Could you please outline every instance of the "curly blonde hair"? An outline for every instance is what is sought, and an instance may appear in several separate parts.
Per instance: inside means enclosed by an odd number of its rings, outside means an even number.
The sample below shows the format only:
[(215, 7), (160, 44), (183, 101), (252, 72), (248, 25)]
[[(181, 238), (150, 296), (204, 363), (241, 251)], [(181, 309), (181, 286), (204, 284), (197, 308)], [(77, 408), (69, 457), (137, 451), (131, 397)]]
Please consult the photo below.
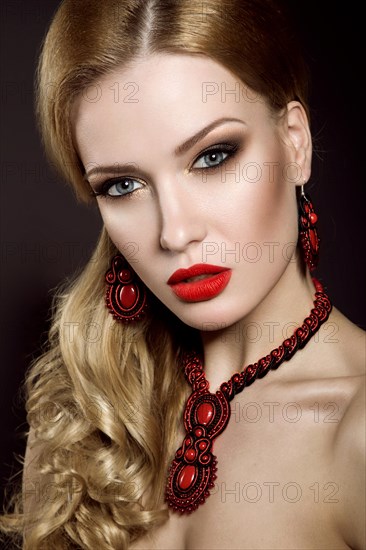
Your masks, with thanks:
[[(30, 430), (22, 494), (16, 497), (14, 507), (0, 519), (3, 532), (15, 534), (25, 550), (80, 548), (127, 549), (130, 543), (166, 520), (169, 515), (163, 500), (168, 465), (174, 454), (175, 437), (189, 389), (179, 365), (181, 352), (187, 347), (200, 345), (198, 332), (185, 326), (154, 297), (146, 319), (132, 327), (115, 322), (105, 306), (104, 275), (117, 249), (103, 229), (94, 253), (83, 272), (57, 293), (47, 351), (31, 365), (26, 382), (28, 419)], [(89, 186), (84, 177), (84, 169), (72, 139), (71, 110), (76, 98), (105, 74), (138, 58), (154, 53), (206, 55), (227, 68), (252, 90), (266, 98), (274, 112), (281, 111), (290, 100), (297, 99), (306, 107), (307, 74), (301, 58), (297, 56), (280, 10), (271, 0), (156, 0), (64, 0), (55, 14), (42, 46), (37, 75), (37, 114), (44, 145), (51, 161), (73, 186), (79, 200), (91, 201)]]

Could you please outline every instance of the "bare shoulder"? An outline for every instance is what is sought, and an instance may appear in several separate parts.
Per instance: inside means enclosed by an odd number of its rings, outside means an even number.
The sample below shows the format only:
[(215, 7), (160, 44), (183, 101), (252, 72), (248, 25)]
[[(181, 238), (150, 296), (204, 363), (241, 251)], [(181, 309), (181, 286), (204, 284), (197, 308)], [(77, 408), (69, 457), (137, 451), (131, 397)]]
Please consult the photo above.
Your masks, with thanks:
[(349, 360), (347, 368), (352, 370), (355, 374), (365, 374), (366, 331), (361, 328), (351, 321), (337, 309), (335, 307), (331, 318), (337, 331), (336, 338), (337, 336), (345, 358), (348, 357)]
[(345, 393), (345, 405), (338, 427), (334, 443), (335, 466), (341, 482), (342, 506), (342, 516), (339, 520), (346, 540), (353, 550), (364, 550), (366, 542), (366, 535), (364, 518), (366, 514), (365, 488), (366, 453), (366, 332), (356, 325), (352, 323), (340, 313), (336, 312), (335, 320), (339, 323), (339, 331), (341, 358), (344, 367)]
[(342, 509), (342, 518), (339, 519), (345, 538), (353, 550), (364, 550), (366, 542), (365, 518), (366, 514), (365, 483), (366, 463), (365, 459), (366, 445), (366, 416), (365, 411), (366, 393), (365, 376), (360, 375), (355, 382), (355, 390), (339, 426), (335, 447), (335, 464), (341, 483), (341, 492), (343, 504)]
[(339, 424), (336, 443), (339, 449), (346, 449), (353, 450), (352, 456), (364, 459), (365, 441), (365, 423), (366, 419), (365, 415), (366, 399), (366, 332), (343, 316), (340, 312), (336, 311), (335, 321), (339, 323), (339, 346), (340, 366), (337, 375), (344, 378), (345, 407)]

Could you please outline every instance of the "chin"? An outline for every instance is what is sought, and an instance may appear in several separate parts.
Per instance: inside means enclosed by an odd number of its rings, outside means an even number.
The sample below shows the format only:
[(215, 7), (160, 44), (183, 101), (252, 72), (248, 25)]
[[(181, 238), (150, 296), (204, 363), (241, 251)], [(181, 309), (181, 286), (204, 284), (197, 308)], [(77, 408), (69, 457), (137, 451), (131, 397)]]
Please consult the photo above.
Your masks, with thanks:
[(251, 311), (251, 307), (243, 307), (239, 308), (237, 302), (233, 308), (233, 305), (228, 303), (220, 304), (214, 300), (210, 300), (191, 304), (187, 304), (184, 312), (181, 308), (173, 310), (173, 313), (185, 324), (197, 330), (211, 332), (224, 329), (233, 325), (243, 319)]

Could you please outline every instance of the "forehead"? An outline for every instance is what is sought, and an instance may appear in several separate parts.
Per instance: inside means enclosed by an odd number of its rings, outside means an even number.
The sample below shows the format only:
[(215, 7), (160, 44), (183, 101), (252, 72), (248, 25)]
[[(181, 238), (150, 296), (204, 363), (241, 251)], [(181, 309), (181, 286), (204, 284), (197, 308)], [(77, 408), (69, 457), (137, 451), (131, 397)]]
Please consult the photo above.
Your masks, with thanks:
[[(252, 91), (235, 75), (212, 59), (202, 56), (163, 54), (156, 54), (133, 62), (127, 67), (117, 69), (105, 75), (82, 92), (74, 105), (72, 113), (74, 138), (81, 153), (85, 153), (89, 148), (94, 146), (101, 136), (112, 136), (114, 147), (125, 146), (136, 141), (143, 143), (145, 134), (154, 132), (157, 138), (163, 134), (170, 136), (178, 143), (216, 118), (235, 116), (240, 117), (246, 122), (268, 115), (268, 110), (261, 98)], [(100, 139), (100, 151), (105, 161), (103, 149), (109, 146)]]

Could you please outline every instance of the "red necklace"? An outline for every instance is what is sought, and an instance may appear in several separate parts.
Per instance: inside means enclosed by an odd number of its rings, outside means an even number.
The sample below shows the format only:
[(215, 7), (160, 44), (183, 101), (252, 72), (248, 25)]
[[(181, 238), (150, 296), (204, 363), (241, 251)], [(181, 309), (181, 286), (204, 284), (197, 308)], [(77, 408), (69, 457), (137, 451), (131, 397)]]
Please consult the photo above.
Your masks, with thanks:
[(229, 421), (231, 412), (230, 401), (257, 378), (262, 378), (272, 369), (276, 369), (283, 361), (290, 360), (297, 350), (303, 348), (312, 336), (328, 318), (333, 307), (320, 282), (312, 277), (316, 290), (313, 310), (300, 327), (296, 329), (291, 337), (287, 339), (277, 348), (254, 364), (248, 365), (242, 372), (234, 374), (228, 382), (222, 383), (219, 390), (214, 394), (209, 392), (209, 384), (205, 377), (202, 361), (195, 352), (186, 353), (183, 361), (186, 378), (193, 390), (186, 404), (183, 418), (186, 435), (182, 445), (177, 451), (170, 468), (165, 497), (167, 504), (175, 511), (188, 514), (197, 509), (208, 497), (216, 479), (217, 463), (216, 457), (212, 454), (213, 442), (225, 429)]

